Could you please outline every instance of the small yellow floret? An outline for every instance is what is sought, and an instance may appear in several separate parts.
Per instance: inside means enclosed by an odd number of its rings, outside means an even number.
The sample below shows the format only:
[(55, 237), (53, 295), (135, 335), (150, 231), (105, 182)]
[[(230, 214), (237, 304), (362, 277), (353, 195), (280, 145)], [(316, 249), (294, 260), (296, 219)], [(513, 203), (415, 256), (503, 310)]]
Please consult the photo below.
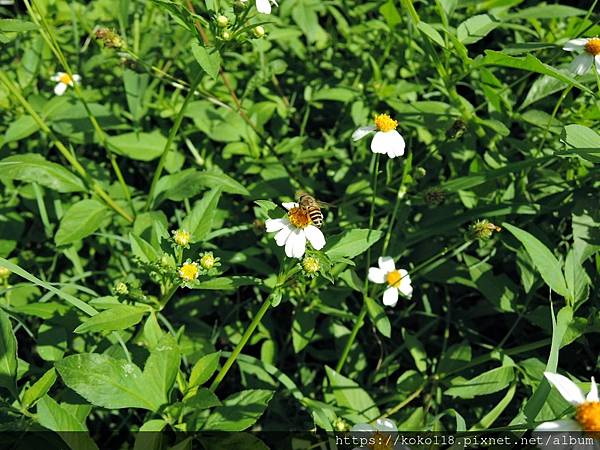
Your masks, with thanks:
[(197, 279), (199, 275), (199, 267), (197, 263), (193, 262), (189, 263), (185, 263), (181, 266), (179, 270), (179, 277), (185, 281), (193, 281)]
[(584, 431), (588, 433), (600, 433), (600, 402), (596, 401), (587, 401), (577, 406), (576, 415), (576, 419), (579, 423)]
[(384, 132), (395, 130), (398, 125), (398, 122), (390, 117), (388, 114), (380, 114), (375, 117), (375, 124), (378, 130)]
[(311, 220), (308, 214), (305, 209), (298, 207), (294, 207), (288, 211), (288, 217), (292, 225), (297, 228), (304, 228), (311, 224)]
[(395, 271), (389, 272), (386, 276), (386, 280), (387, 282), (390, 287), (398, 287), (402, 278), (402, 276), (398, 270), (393, 270)]
[(320, 268), (320, 264), (318, 259), (314, 257), (310, 256), (303, 258), (302, 265), (304, 269), (307, 273), (312, 274), (316, 273)]
[(61, 73), (63, 74), (59, 75), (59, 80), (60, 82), (68, 85), (72, 85), (73, 83), (73, 79), (66, 73)]
[(600, 38), (596, 37), (588, 40), (588, 41), (585, 45), (585, 51), (590, 54), (594, 56), (600, 55)]

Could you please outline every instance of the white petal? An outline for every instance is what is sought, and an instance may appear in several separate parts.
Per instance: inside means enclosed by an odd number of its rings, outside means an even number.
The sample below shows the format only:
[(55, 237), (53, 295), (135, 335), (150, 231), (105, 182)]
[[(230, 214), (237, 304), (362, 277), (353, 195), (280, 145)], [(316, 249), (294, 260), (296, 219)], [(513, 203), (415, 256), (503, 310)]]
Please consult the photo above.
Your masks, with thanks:
[(535, 431), (556, 431), (560, 432), (569, 431), (579, 431), (582, 429), (579, 425), (575, 420), (569, 419), (565, 419), (563, 420), (557, 420), (553, 421), (545, 422), (539, 425), (535, 429)]
[(72, 77), (75, 82), (79, 83), (81, 80), (81, 76), (78, 74), (73, 74), (73, 77)]
[(58, 72), (51, 77), (51, 81), (56, 81), (56, 82), (60, 81), (61, 78), (64, 74), (64, 72)]
[(386, 272), (378, 268), (372, 267), (370, 267), (368, 273), (368, 280), (374, 283), (381, 284), (385, 282)]
[(275, 240), (278, 246), (284, 246), (289, 237), (293, 230), (291, 226), (287, 226), (279, 231), (275, 236)]
[(598, 394), (598, 389), (594, 377), (591, 377), (591, 383), (590, 390), (586, 398), (587, 401), (592, 402), (596, 402), (600, 401)]
[(374, 432), (375, 428), (371, 425), (366, 423), (361, 423), (354, 425), (350, 430), (350, 432), (362, 432), (360, 433)]
[(568, 51), (573, 51), (582, 50), (585, 46), (587, 44), (588, 40), (587, 38), (580, 38), (576, 39), (570, 40), (565, 43), (563, 47), (563, 50)]
[(388, 419), (377, 419), (375, 424), (375, 428), (378, 430), (383, 432), (394, 433), (398, 431), (396, 426), (392, 420)]
[(323, 234), (320, 229), (312, 225), (308, 225), (304, 230), (306, 237), (312, 246), (315, 250), (319, 250), (324, 247), (326, 242)]
[(386, 274), (395, 270), (395, 265), (392, 257), (386, 256), (382, 256), (378, 258), (378, 264), (379, 266)]
[(270, 219), (266, 220), (265, 224), (266, 230), (267, 232), (271, 232), (278, 231), (290, 224), (287, 218), (281, 218), (279, 219)]
[(296, 207), (299, 207), (299, 204), (295, 202), (283, 202), (282, 205), (286, 210), (289, 210)]
[(544, 372), (545, 376), (552, 385), (556, 388), (566, 401), (574, 405), (579, 405), (585, 401), (584, 395), (580, 388), (572, 381), (566, 377), (559, 374)]
[(401, 273), (407, 271), (400, 270), (400, 273), (402, 277), (398, 289), (403, 295), (409, 298), (412, 297), (413, 289), (411, 284), (411, 280), (409, 275)]
[(383, 300), (383, 304), (387, 306), (393, 307), (397, 304), (398, 300), (398, 289), (393, 287), (389, 287), (384, 291)]
[(369, 126), (364, 126), (360, 127), (353, 132), (352, 136), (352, 140), (355, 141), (362, 139), (364, 137), (377, 129), (375, 125), (371, 125)]
[(591, 67), (594, 61), (594, 57), (588, 53), (584, 53), (577, 56), (569, 66), (569, 71), (578, 75), (582, 75), (586, 73)]
[(380, 131), (376, 133), (371, 143), (371, 150), (375, 153), (380, 153), (384, 154), (387, 153), (389, 157), (393, 158), (404, 154), (405, 142), (402, 136), (395, 129), (387, 132), (382, 132)]
[(304, 231), (300, 229), (295, 229), (289, 236), (286, 242), (285, 248), (285, 252), (288, 257), (300, 258), (304, 255), (306, 247), (306, 237)]
[(269, 0), (256, 0), (256, 8), (258, 12), (265, 14), (270, 14), (271, 12), (271, 5)]
[(594, 58), (595, 63), (595, 67), (598, 74), (600, 74), (600, 55), (596, 55)]
[(54, 93), (59, 96), (63, 95), (67, 88), (67, 84), (60, 82), (58, 83), (57, 83), (54, 89)]

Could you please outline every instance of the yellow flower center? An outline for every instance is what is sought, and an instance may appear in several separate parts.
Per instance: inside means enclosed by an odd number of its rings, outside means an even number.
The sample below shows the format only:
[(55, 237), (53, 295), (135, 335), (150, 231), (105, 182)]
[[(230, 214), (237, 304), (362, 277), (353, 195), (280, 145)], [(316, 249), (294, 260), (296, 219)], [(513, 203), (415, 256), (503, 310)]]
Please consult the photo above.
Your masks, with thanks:
[(297, 228), (304, 228), (311, 224), (311, 220), (308, 214), (305, 209), (298, 207), (294, 207), (288, 211), (288, 217), (292, 225)]
[(182, 279), (186, 281), (192, 281), (198, 278), (199, 273), (199, 269), (197, 263), (184, 263), (179, 270), (179, 274)]
[(588, 40), (588, 41), (585, 45), (585, 51), (590, 54), (594, 56), (599, 55), (600, 53), (600, 38), (596, 37)]
[(398, 270), (393, 270), (395, 271), (389, 272), (386, 276), (386, 280), (387, 282), (390, 287), (398, 287), (402, 278), (402, 276)]
[(576, 419), (584, 430), (588, 433), (596, 432), (593, 435), (599, 435), (596, 433), (600, 433), (600, 402), (596, 401), (587, 401), (577, 406), (576, 413)]
[(191, 237), (190, 233), (188, 231), (184, 230), (177, 230), (174, 234), (174, 239), (177, 245), (181, 246), (185, 246), (189, 244)]
[(392, 446), (394, 440), (392, 439), (391, 435), (377, 431), (375, 431), (372, 436), (370, 440), (374, 440), (374, 443), (368, 445), (368, 448), (372, 450), (393, 450), (393, 444)]
[(302, 265), (304, 269), (307, 273), (315, 273), (320, 269), (320, 265), (319, 260), (313, 257), (305, 257), (302, 262)]
[(59, 81), (62, 83), (70, 85), (73, 81), (71, 77), (66, 73), (64, 73), (59, 76)]
[(387, 132), (396, 129), (398, 122), (390, 117), (389, 115), (385, 114), (380, 114), (375, 117), (375, 124), (378, 130), (383, 132)]

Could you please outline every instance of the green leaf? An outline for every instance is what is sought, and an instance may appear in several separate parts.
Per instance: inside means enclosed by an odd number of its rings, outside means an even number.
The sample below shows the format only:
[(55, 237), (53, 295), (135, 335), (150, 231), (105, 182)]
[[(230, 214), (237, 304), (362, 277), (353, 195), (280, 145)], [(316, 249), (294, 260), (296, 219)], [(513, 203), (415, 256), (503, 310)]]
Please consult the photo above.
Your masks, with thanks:
[(146, 90), (148, 86), (149, 75), (145, 73), (139, 74), (131, 69), (126, 69), (123, 74), (123, 79), (125, 91), (128, 107), (134, 121), (139, 121), (142, 117), (145, 111), (144, 104), (144, 98)]
[(214, 431), (242, 431), (253, 425), (260, 417), (263, 413), (272, 397), (275, 392), (268, 390), (259, 389), (255, 390), (244, 390), (236, 393), (230, 396), (223, 401), (223, 405), (216, 408), (208, 418), (203, 429)]
[(125, 360), (119, 360), (104, 354), (88, 353), (83, 353), (66, 357), (62, 360), (54, 363), (65, 384), (94, 405), (112, 409), (127, 408), (141, 408), (151, 410), (157, 410), (160, 406), (154, 395), (150, 395), (146, 377), (142, 377), (142, 372), (136, 365)]
[(559, 262), (552, 252), (540, 241), (536, 237), (521, 229), (505, 222), (503, 226), (517, 238), (524, 246), (541, 276), (548, 286), (556, 292), (564, 297), (569, 297), (569, 292)]
[(451, 387), (445, 390), (445, 394), (454, 397), (459, 397), (465, 399), (470, 399), (479, 396), (494, 393), (504, 389), (514, 380), (514, 370), (512, 366), (505, 366), (496, 368), (483, 373), (469, 380), (459, 377), (454, 378), (451, 383)]
[(564, 5), (562, 5), (555, 3), (557, 4), (535, 6), (533, 7), (521, 9), (511, 14), (507, 15), (506, 20), (518, 19), (539, 19), (564, 18), (578, 16), (586, 14), (586, 10)]
[(390, 338), (391, 336), (391, 325), (389, 319), (385, 313), (384, 308), (377, 302), (369, 297), (365, 297), (365, 301), (366, 303), (369, 316), (376, 327), (383, 336)]
[(600, 163), (600, 136), (596, 131), (581, 125), (574, 124), (565, 126), (561, 136), (561, 140), (571, 147), (562, 152), (555, 152), (558, 156), (569, 155), (577, 155), (584, 159), (585, 159), (594, 163)]
[(16, 386), (17, 366), (17, 343), (9, 316), (0, 308), (0, 386), (8, 389), (13, 396), (17, 396)]
[(221, 63), (221, 58), (218, 50), (215, 47), (209, 50), (196, 42), (192, 42), (192, 54), (202, 69), (211, 77), (216, 80), (219, 74)]
[(380, 230), (356, 229), (344, 233), (333, 236), (326, 245), (330, 248), (325, 252), (331, 259), (340, 258), (353, 258), (363, 253), (381, 238), (383, 234)]
[(369, 422), (376, 419), (380, 414), (379, 409), (369, 394), (354, 381), (338, 373), (329, 367), (325, 366), (331, 389), (338, 406), (343, 407), (355, 412), (353, 416), (356, 422)]
[(50, 397), (46, 395), (37, 402), (37, 419), (42, 426), (58, 433), (68, 446), (73, 450), (97, 450), (98, 448), (94, 441), (90, 437), (84, 424), (77, 419), (72, 413), (64, 408)]
[(150, 133), (142, 132), (133, 132), (115, 136), (111, 136), (107, 138), (107, 142), (111, 149), (116, 153), (135, 160), (148, 161), (155, 159), (162, 155), (168, 140), (158, 131), (154, 131)]
[(425, 372), (427, 369), (427, 355), (424, 346), (416, 336), (410, 333), (403, 329), (403, 335), (405, 344), (415, 363), (415, 365), (420, 372)]
[(68, 170), (60, 165), (46, 160), (41, 155), (33, 154), (24, 154), (7, 157), (0, 161), (0, 179), (18, 180), (30, 183), (35, 182), (50, 189), (65, 193), (86, 191), (85, 185), (79, 178)]
[(471, 17), (460, 24), (457, 29), (457, 36), (460, 42), (466, 45), (477, 42), (483, 38), (498, 26), (498, 22), (495, 22), (491, 17), (486, 14), (482, 14)]
[(189, 380), (189, 387), (200, 386), (207, 382), (212, 376), (218, 367), (220, 355), (220, 351), (207, 354), (200, 358), (192, 368)]
[(54, 240), (58, 246), (70, 244), (78, 241), (94, 233), (106, 220), (112, 214), (104, 204), (95, 200), (85, 199), (74, 204), (70, 207), (62, 218)]
[(512, 384), (504, 396), (497, 405), (484, 415), (479, 421), (479, 422), (469, 429), (469, 431), (480, 431), (488, 429), (504, 411), (508, 406), (512, 400), (516, 391), (516, 384)]
[(40, 399), (45, 395), (46, 395), (55, 382), (57, 377), (55, 368), (48, 369), (49, 370), (24, 392), (22, 399), (22, 404), (25, 409), (28, 409), (34, 405)]
[(297, 354), (304, 349), (311, 341), (316, 331), (315, 324), (318, 313), (315, 311), (308, 310), (302, 307), (297, 307), (292, 326), (292, 341), (294, 350)]
[(136, 306), (126, 305), (117, 305), (109, 309), (101, 312), (93, 316), (88, 319), (74, 330), (75, 333), (80, 333), (121, 330), (126, 329), (140, 322), (148, 309)]
[(0, 258), (0, 267), (4, 267), (13, 273), (55, 294), (59, 297), (64, 299), (72, 305), (89, 315), (92, 316), (98, 313), (94, 308), (70, 294), (69, 294), (34, 276), (20, 267), (12, 263), (4, 258)]
[(4, 33), (7, 32), (20, 32), (37, 30), (38, 26), (31, 22), (22, 20), (14, 19), (6, 19), (2, 18), (4, 19), (0, 19), (0, 32)]
[(566, 72), (562, 72), (551, 66), (543, 63), (533, 55), (529, 54), (524, 57), (513, 57), (498, 51), (489, 50), (485, 50), (485, 57), (480, 60), (480, 63), (486, 65), (495, 65), (519, 69), (550, 76), (571, 85), (573, 85), (586, 92), (591, 93), (589, 89), (580, 83)]
[(445, 41), (438, 31), (432, 26), (425, 22), (422, 21), (418, 23), (417, 28), (430, 39), (435, 43), (444, 48), (446, 47)]
[(134, 256), (138, 258), (144, 262), (153, 262), (159, 259), (159, 254), (157, 250), (149, 243), (142, 238), (132, 233), (129, 233), (129, 237), (131, 245), (131, 249)]
[(23, 115), (9, 125), (9, 126), (5, 133), (2, 145), (12, 142), (20, 140), (25, 138), (36, 132), (39, 128), (37, 122), (29, 115)]
[(152, 351), (146, 363), (143, 374), (143, 382), (145, 391), (154, 404), (162, 405), (169, 403), (169, 394), (172, 388), (179, 370), (181, 357), (179, 348), (175, 339), (171, 334), (165, 333), (162, 337), (157, 345)]
[(578, 260), (575, 250), (572, 248), (568, 253), (565, 262), (565, 278), (570, 298), (575, 306), (586, 300), (589, 294), (589, 288), (590, 280), (582, 264)]
[(222, 404), (216, 395), (206, 388), (200, 388), (194, 395), (186, 399), (184, 403), (186, 407), (189, 407), (196, 411), (211, 408), (217, 406), (221, 406)]
[(221, 193), (221, 187), (215, 187), (205, 194), (201, 200), (195, 204), (190, 214), (185, 219), (183, 222), (183, 228), (189, 231), (192, 236), (192, 242), (197, 242), (202, 241), (211, 230), (216, 211), (217, 206)]
[(234, 290), (241, 286), (253, 285), (257, 285), (261, 283), (261, 280), (257, 278), (246, 276), (236, 276), (232, 277), (220, 277), (212, 278), (206, 281), (202, 281), (190, 287), (194, 289), (215, 290)]

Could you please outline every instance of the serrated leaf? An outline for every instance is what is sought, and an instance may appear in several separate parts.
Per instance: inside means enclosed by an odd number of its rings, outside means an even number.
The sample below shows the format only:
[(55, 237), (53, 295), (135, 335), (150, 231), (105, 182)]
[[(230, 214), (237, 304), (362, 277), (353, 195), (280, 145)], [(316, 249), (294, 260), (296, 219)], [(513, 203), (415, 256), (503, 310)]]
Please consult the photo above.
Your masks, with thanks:
[(491, 17), (486, 14), (478, 15), (469, 18), (460, 24), (457, 29), (457, 36), (460, 42), (466, 45), (477, 42), (483, 38), (498, 26), (498, 22), (495, 22)]
[(135, 160), (148, 161), (155, 159), (162, 155), (168, 140), (158, 131), (154, 131), (150, 133), (144, 132), (137, 132), (127, 133), (115, 136), (111, 136), (107, 138), (107, 142), (111, 149), (116, 153)]
[(223, 400), (223, 405), (216, 408), (208, 418), (203, 429), (214, 431), (242, 431), (253, 425), (260, 417), (263, 413), (272, 397), (275, 392), (268, 390), (258, 389), (256, 390), (244, 390), (236, 393)]
[(73, 332), (80, 333), (122, 330), (130, 327), (140, 322), (148, 310), (145, 308), (129, 305), (117, 305), (109, 309), (101, 312), (89, 318), (82, 324), (77, 327)]
[(369, 394), (354, 381), (338, 373), (326, 365), (325, 367), (327, 375), (333, 395), (339, 407), (343, 407), (355, 412), (356, 420), (358, 422), (362, 421), (369, 422), (376, 419), (380, 413), (377, 406)]
[(25, 409), (28, 409), (36, 403), (41, 398), (46, 395), (55, 382), (57, 377), (55, 368), (52, 368), (47, 371), (32, 385), (24, 392), (22, 399), (22, 404)]
[(329, 258), (333, 259), (345, 257), (346, 258), (353, 258), (363, 253), (381, 238), (383, 234), (380, 230), (355, 229), (332, 237), (327, 243), (328, 250), (326, 252)]
[(4, 179), (17, 180), (31, 183), (34, 182), (53, 190), (64, 193), (86, 191), (84, 183), (75, 175), (61, 165), (48, 161), (40, 155), (34, 154), (24, 154), (7, 157), (0, 161), (0, 178)]
[(221, 62), (220, 54), (216, 48), (207, 49), (196, 42), (193, 42), (191, 47), (193, 56), (204, 71), (214, 79), (217, 79), (220, 70)]
[(62, 218), (54, 240), (57, 246), (66, 245), (80, 240), (92, 234), (106, 221), (107, 217), (112, 214), (104, 204), (92, 199), (85, 199), (74, 204), (70, 207)]
[(200, 386), (207, 382), (211, 377), (218, 367), (220, 355), (220, 352), (215, 352), (203, 356), (195, 364), (192, 369), (189, 380), (189, 387)]

